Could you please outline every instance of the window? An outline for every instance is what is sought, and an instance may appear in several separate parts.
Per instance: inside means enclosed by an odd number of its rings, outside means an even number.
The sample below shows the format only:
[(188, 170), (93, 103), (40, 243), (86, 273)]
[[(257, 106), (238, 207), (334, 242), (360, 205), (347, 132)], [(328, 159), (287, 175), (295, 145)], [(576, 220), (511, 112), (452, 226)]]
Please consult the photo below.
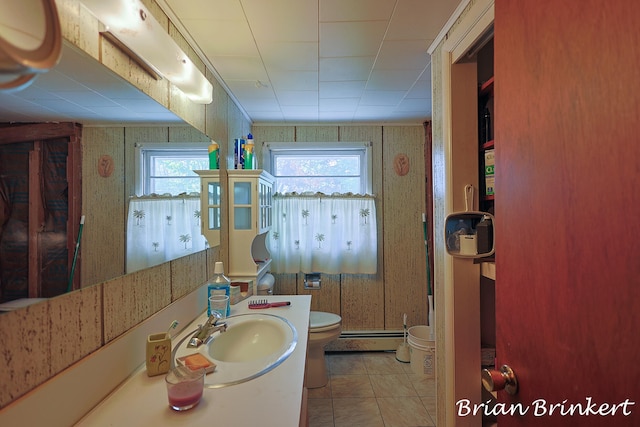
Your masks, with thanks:
[(182, 256), (205, 249), (208, 243), (201, 233), (200, 197), (195, 194), (200, 192), (200, 177), (192, 171), (208, 169), (208, 143), (168, 143), (154, 144), (137, 144), (135, 153), (136, 169), (136, 197), (129, 199), (127, 225), (127, 273), (149, 267)]
[(375, 274), (377, 270), (377, 233), (375, 199), (371, 194), (371, 166), (370, 143), (265, 143), (264, 166), (276, 178), (273, 206), (274, 224), (268, 237), (270, 250), (273, 260), (271, 267), (274, 273), (321, 272), (331, 274)]
[(276, 180), (275, 193), (289, 193), (294, 192), (301, 193), (309, 191), (327, 194), (340, 193), (366, 194), (371, 192), (371, 165), (370, 142), (346, 143), (269, 143), (265, 145), (265, 169), (269, 170)]
[(144, 195), (169, 193), (175, 195), (200, 191), (200, 177), (192, 171), (208, 169), (208, 153), (206, 143), (195, 144), (191, 143), (149, 143), (147, 144), (137, 144), (136, 149), (136, 194), (140, 196)]

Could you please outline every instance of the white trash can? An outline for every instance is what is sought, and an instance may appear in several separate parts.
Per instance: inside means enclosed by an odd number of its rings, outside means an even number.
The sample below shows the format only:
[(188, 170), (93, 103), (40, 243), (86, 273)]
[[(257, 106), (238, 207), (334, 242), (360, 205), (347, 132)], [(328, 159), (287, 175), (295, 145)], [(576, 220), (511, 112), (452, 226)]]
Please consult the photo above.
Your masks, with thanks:
[(410, 349), (410, 362), (412, 370), (415, 374), (422, 375), (431, 378), (435, 378), (435, 341), (429, 340), (430, 334), (430, 326), (414, 326), (408, 329), (408, 342)]

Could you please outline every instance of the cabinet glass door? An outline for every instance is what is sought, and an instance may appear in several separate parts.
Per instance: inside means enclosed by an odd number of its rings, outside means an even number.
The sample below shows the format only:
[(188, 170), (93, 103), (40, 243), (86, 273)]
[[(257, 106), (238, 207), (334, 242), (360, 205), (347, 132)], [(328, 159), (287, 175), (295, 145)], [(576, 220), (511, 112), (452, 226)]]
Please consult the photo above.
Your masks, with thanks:
[(259, 193), (259, 207), (260, 211), (259, 214), (260, 228), (261, 230), (271, 226), (271, 196), (272, 187), (270, 183), (264, 180), (260, 180)]
[(250, 230), (252, 227), (252, 208), (251, 204), (252, 200), (252, 182), (233, 182), (234, 206), (234, 229), (239, 230)]
[(221, 186), (219, 182), (207, 182), (207, 192), (208, 196), (207, 200), (208, 230), (221, 230)]

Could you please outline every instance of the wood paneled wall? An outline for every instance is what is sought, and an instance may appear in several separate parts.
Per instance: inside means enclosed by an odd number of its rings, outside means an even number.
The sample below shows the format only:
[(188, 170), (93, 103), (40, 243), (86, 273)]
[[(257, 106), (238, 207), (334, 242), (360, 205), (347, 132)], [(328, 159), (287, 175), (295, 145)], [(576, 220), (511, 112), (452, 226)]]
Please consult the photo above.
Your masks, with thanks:
[[(402, 329), (402, 314), (407, 312), (409, 325), (427, 324), (427, 312), (426, 257), (422, 227), (422, 213), (425, 209), (424, 126), (253, 126), (253, 134), (257, 144), (258, 159), (262, 159), (262, 142), (311, 142), (372, 141), (373, 169), (372, 186), (376, 201), (378, 232), (378, 272), (374, 275), (322, 275), (322, 287), (318, 290), (304, 290), (304, 274), (276, 274), (275, 294), (312, 294), (312, 310), (325, 311), (339, 314), (342, 318), (343, 331), (395, 330)], [(410, 160), (409, 174), (403, 176), (396, 175), (392, 164), (396, 154), (406, 154)]]
[[(125, 135), (124, 128), (84, 128), (82, 141), (83, 153), (83, 171), (82, 184), (84, 225), (80, 251), (81, 273), (81, 287), (92, 285), (125, 274), (126, 211), (124, 182), (125, 170)], [(109, 177), (102, 177), (98, 172), (98, 162), (102, 155), (108, 155), (113, 159), (114, 171)]]

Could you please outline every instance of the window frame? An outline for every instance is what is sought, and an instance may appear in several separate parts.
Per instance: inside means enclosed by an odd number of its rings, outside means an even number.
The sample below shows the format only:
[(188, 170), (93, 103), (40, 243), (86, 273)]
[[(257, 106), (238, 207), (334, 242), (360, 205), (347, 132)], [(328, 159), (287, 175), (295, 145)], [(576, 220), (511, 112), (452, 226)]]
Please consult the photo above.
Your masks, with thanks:
[(354, 153), (360, 153), (361, 159), (361, 172), (360, 176), (361, 186), (360, 194), (372, 194), (372, 143), (368, 141), (360, 142), (265, 142), (263, 146), (263, 168), (271, 173), (277, 181), (276, 171), (274, 171), (274, 156), (280, 153), (286, 153), (288, 155), (302, 155), (305, 153), (315, 153), (330, 154), (338, 156), (347, 152)]
[[(135, 143), (135, 150), (134, 158), (135, 166), (135, 194), (139, 197), (152, 194), (149, 191), (150, 183), (149, 168), (150, 154), (154, 153), (164, 153), (168, 156), (188, 152), (202, 152), (203, 158), (206, 162), (208, 158), (208, 142), (169, 142), (167, 143)], [(194, 173), (194, 178), (201, 178)]]

